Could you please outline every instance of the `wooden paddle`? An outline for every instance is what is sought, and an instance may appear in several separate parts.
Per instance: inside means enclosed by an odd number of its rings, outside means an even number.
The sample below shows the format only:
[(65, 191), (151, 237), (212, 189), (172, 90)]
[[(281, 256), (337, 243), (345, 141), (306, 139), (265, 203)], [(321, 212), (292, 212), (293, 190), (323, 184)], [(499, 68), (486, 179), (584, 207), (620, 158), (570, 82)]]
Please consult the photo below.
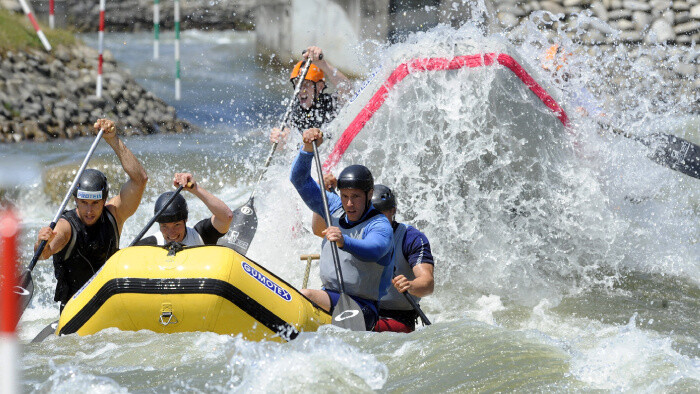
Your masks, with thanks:
[[(43, 240), (39, 245), (28, 267), (18, 280), (19, 286), (15, 287), (15, 292), (20, 296), (20, 305), (18, 321), (29, 304), (33, 295), (34, 289), (33, 280), (31, 274), (48, 241)], [(71, 185), (49, 227), (53, 230), (61, 216), (75, 188), (98, 144), (103, 134), (103, 130), (100, 129), (86, 156), (81, 165)]]
[[(337, 246), (336, 242), (331, 242), (331, 247), (337, 279), (340, 287), (340, 298), (334, 309), (332, 316), (332, 324), (337, 326), (355, 331), (366, 331), (365, 319), (360, 307), (345, 291), (345, 289)], [(321, 163), (318, 152), (316, 141), (312, 141), (312, 143), (317, 172), (321, 186), (321, 191), (326, 223), (327, 227), (331, 227), (330, 214), (328, 206), (328, 202), (325, 190), (326, 190)]]
[[(261, 172), (250, 196), (247, 202), (242, 206), (233, 211), (233, 219), (226, 235), (220, 239), (219, 244), (230, 247), (240, 254), (245, 255), (255, 235), (257, 227), (257, 217), (254, 206), (254, 197), (258, 186), (265, 174), (273, 156), (277, 148), (279, 142), (274, 142), (265, 161)], [(293, 104), (297, 102), (302, 83), (306, 76), (311, 63), (311, 57), (309, 57), (304, 64), (300, 72), (300, 76), (295, 87), (293, 97), (288, 106), (280, 124), (281, 131), (286, 127), (292, 112)]]
[(631, 134), (613, 126), (599, 121), (598, 124), (605, 129), (614, 133), (641, 143), (648, 147), (652, 150), (648, 157), (659, 164), (700, 180), (700, 146), (679, 137), (669, 134), (659, 132), (640, 137)]

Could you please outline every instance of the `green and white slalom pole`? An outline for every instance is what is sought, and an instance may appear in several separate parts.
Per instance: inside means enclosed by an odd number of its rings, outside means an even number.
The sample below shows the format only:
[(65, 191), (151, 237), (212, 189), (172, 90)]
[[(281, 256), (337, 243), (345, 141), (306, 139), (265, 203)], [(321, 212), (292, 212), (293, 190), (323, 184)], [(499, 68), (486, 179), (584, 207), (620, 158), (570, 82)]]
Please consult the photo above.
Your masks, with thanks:
[(174, 0), (174, 7), (175, 29), (175, 92), (175, 100), (181, 100), (180, 70), (180, 5), (179, 0)]
[(154, 39), (153, 56), (154, 60), (159, 58), (159, 33), (160, 25), (159, 27), (160, 17), (160, 13), (159, 0), (154, 0), (153, 10), (154, 32)]

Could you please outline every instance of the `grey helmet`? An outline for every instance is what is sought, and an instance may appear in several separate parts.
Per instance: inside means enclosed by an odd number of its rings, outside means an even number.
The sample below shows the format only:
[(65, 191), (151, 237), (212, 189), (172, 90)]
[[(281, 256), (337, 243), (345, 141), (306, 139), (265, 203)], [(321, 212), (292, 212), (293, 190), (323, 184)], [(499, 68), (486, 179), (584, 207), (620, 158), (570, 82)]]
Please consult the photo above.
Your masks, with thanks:
[(372, 203), (374, 207), (380, 211), (384, 212), (396, 207), (396, 200), (395, 196), (390, 188), (384, 185), (380, 184), (374, 184), (374, 191), (372, 199)]
[(73, 191), (73, 196), (80, 199), (99, 200), (106, 200), (108, 196), (109, 190), (107, 179), (105, 175), (101, 171), (94, 169), (86, 169), (81, 175), (75, 189)]

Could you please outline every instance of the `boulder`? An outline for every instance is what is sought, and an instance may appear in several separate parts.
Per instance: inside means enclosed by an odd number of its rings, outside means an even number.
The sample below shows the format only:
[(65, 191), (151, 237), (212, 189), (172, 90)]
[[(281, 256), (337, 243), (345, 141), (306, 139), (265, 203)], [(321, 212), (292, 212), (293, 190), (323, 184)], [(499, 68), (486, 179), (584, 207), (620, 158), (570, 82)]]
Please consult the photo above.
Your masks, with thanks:
[(676, 33), (674, 31), (672, 26), (664, 19), (658, 19), (653, 22), (649, 34), (647, 35), (646, 40), (649, 43), (664, 43), (674, 41), (676, 37)]

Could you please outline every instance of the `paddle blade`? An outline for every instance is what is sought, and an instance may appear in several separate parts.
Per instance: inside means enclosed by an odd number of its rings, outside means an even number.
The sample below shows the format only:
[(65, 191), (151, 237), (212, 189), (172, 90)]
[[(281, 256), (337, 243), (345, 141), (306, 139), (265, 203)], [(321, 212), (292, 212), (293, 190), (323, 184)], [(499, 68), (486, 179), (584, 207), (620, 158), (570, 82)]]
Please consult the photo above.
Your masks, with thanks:
[(700, 146), (692, 143), (686, 140), (672, 135), (661, 133), (656, 133), (641, 139), (643, 143), (654, 150), (648, 157), (660, 164), (695, 178), (700, 179)]
[(364, 316), (360, 307), (351, 297), (344, 293), (341, 292), (339, 300), (333, 311), (332, 320), (332, 324), (336, 326), (354, 331), (366, 331), (365, 321)]
[(59, 321), (57, 320), (48, 325), (38, 334), (36, 335), (34, 339), (32, 339), (31, 343), (39, 343), (41, 342), (50, 336), (56, 334), (56, 330), (58, 326)]
[(31, 271), (27, 270), (22, 275), (18, 280), (19, 285), (15, 287), (15, 293), (19, 295), (19, 313), (18, 318), (20, 318), (25, 310), (28, 306), (33, 296), (34, 288), (33, 280), (31, 275)]
[(257, 218), (253, 204), (255, 198), (250, 198), (246, 204), (240, 207), (233, 212), (233, 219), (227, 234), (218, 241), (218, 244), (231, 248), (240, 254), (245, 255), (254, 237), (257, 227)]

